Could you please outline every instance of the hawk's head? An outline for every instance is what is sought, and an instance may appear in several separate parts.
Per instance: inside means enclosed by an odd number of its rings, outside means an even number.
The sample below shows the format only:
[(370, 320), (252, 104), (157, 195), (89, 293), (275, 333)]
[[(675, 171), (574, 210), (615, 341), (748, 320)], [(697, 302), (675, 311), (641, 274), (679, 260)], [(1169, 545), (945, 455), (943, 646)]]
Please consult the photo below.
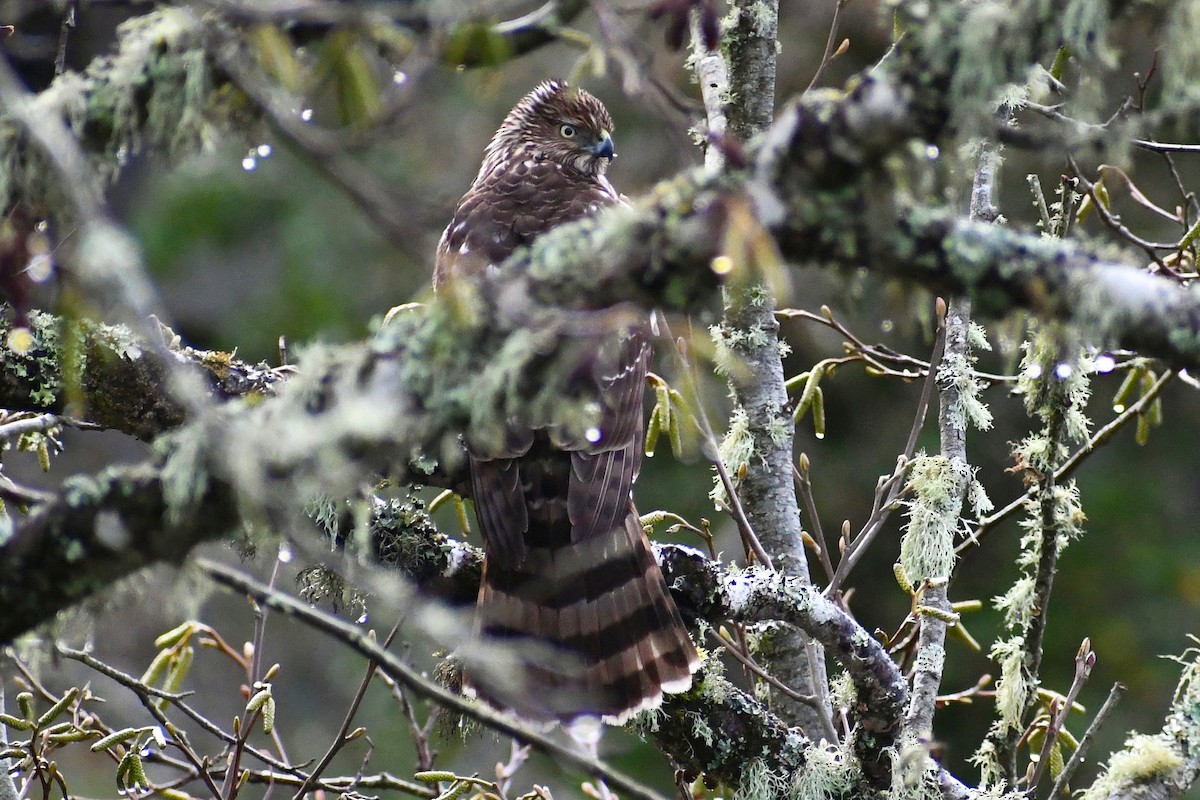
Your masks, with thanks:
[(487, 148), (486, 162), (517, 157), (530, 157), (552, 161), (575, 168), (587, 174), (603, 174), (615, 154), (612, 136), (613, 122), (606, 108), (596, 97), (581, 89), (572, 89), (563, 81), (545, 81), (523, 98), (509, 114)]

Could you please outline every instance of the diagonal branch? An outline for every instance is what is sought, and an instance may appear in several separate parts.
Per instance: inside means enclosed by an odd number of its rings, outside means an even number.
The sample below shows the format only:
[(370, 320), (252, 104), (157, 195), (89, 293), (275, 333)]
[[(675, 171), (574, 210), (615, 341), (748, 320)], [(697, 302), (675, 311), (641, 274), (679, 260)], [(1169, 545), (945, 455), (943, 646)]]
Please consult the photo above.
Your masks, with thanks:
[(420, 674), (400, 658), (381, 647), (367, 630), (315, 608), (300, 600), (259, 582), (239, 571), (208, 559), (198, 559), (198, 566), (211, 578), (227, 588), (247, 594), (262, 604), (331, 635), (377, 665), (379, 670), (426, 699), (479, 720), (495, 731), (499, 731), (594, 777), (602, 778), (606, 783), (630, 797), (646, 800), (662, 800), (658, 794), (581, 751), (562, 745), (544, 734), (522, 725), (509, 716), (453, 693)]

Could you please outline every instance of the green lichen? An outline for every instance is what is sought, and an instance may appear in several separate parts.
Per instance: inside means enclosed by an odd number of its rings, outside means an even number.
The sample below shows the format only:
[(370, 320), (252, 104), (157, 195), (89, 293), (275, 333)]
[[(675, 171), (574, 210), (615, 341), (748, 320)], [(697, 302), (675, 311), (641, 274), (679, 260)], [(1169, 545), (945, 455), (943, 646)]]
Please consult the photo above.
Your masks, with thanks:
[(68, 506), (76, 508), (86, 506), (95, 502), (103, 492), (104, 484), (98, 480), (86, 475), (73, 475), (64, 480), (60, 493)]
[(319, 495), (308, 500), (304, 506), (304, 514), (314, 520), (332, 542), (337, 538), (340, 532), (342, 509), (339, 502), (327, 496)]
[(907, 503), (905, 531), (901, 542), (900, 563), (911, 585), (916, 586), (933, 579), (949, 577), (954, 563), (954, 535), (961, 527), (962, 488), (967, 483), (967, 465), (954, 462), (942, 455), (927, 455), (922, 452), (915, 457), (909, 468), (909, 487), (912, 497)]
[(712, 747), (716, 739), (716, 735), (703, 716), (694, 712), (686, 712), (686, 717), (689, 722), (691, 736), (700, 741), (704, 742), (706, 746)]
[(645, 709), (632, 716), (626, 723), (626, 729), (641, 739), (648, 740), (660, 730), (661, 724), (666, 718), (667, 714), (661, 707)]
[(179, 525), (190, 516), (208, 488), (209, 475), (207, 463), (207, 443), (201, 426), (188, 426), (165, 438), (157, 448), (166, 455), (161, 470), (162, 491), (168, 523)]
[(1081, 800), (1117, 796), (1140, 784), (1153, 780), (1167, 778), (1186, 765), (1185, 759), (1172, 745), (1161, 737), (1134, 734), (1126, 742), (1124, 748), (1111, 757), (1102, 776), (1093, 783), (1082, 796)]
[(1168, 19), (1161, 29), (1166, 33), (1162, 49), (1170, 56), (1163, 63), (1165, 102), (1176, 104), (1195, 104), (1200, 98), (1200, 88), (1196, 84), (1195, 76), (1200, 75), (1200, 50), (1193, 45), (1200, 40), (1200, 3), (1179, 2), (1169, 5)]
[(938, 781), (939, 766), (929, 755), (929, 745), (924, 742), (915, 742), (898, 751), (889, 749), (889, 754), (892, 760), (892, 782), (888, 800), (941, 800), (944, 796)]
[(56, 392), (48, 385), (44, 384), (42, 386), (34, 390), (30, 393), (30, 398), (38, 407), (50, 407), (55, 403), (57, 396)]
[(978, 349), (991, 350), (981, 326), (971, 323), (967, 335), (968, 348), (949, 349), (938, 366), (937, 377), (939, 386), (951, 388), (954, 402), (948, 411), (947, 424), (957, 430), (965, 430), (969, 424), (979, 430), (989, 430), (992, 425), (992, 414), (981, 398), (984, 385), (979, 379), (974, 369), (977, 359), (973, 351)]
[(737, 348), (743, 333), (724, 324), (710, 325), (709, 332), (714, 344), (713, 360), (714, 370), (718, 375), (728, 378), (734, 375), (740, 367), (740, 360), (737, 354)]
[(830, 701), (834, 709), (853, 708), (857, 702), (858, 696), (857, 688), (848, 672), (841, 670), (831, 677), (829, 688)]
[(1004, 595), (993, 598), (993, 604), (996, 609), (1003, 612), (1005, 625), (1009, 630), (1022, 630), (1027, 627), (1032, 617), (1035, 584), (1032, 575), (1023, 575), (1012, 585)]
[(1200, 649), (1193, 647), (1173, 659), (1182, 666), (1181, 677), (1171, 704), (1170, 711), (1161, 731), (1157, 735), (1132, 734), (1125, 743), (1125, 747), (1111, 757), (1102, 774), (1082, 796), (1083, 800), (1122, 796), (1139, 796), (1139, 788), (1150, 782), (1165, 783), (1172, 786), (1185, 786), (1195, 777), (1194, 754), (1200, 751)]
[(1023, 530), (1017, 564), (1022, 573), (1007, 592), (993, 602), (1004, 614), (1006, 628), (1015, 635), (995, 642), (989, 655), (1001, 665), (1001, 675), (996, 688), (997, 718), (975, 757), (988, 786), (1006, 772), (999, 761), (1015, 739), (1029, 710), (1036, 687), (1025, 652), (1025, 637), (1045, 611), (1038, 596), (1044, 555), (1052, 545), (1055, 558), (1081, 533), (1085, 517), (1079, 502), (1078, 490), (1073, 481), (1058, 482), (1048, 479), (1066, 458), (1069, 443), (1087, 438), (1087, 421), (1082, 412), (1090, 392), (1088, 374), (1092, 368), (1073, 338), (1055, 326), (1041, 326), (1026, 343), (1017, 390), (1023, 395), (1028, 414), (1042, 425), (1015, 448), (1016, 462), (1038, 489), (1025, 504), (1026, 515), (1020, 524)]
[(1001, 675), (996, 684), (996, 706), (998, 714), (997, 723), (1001, 726), (1001, 730), (1016, 730), (1021, 728), (1022, 716), (1036, 687), (1031, 683), (1024, 667), (1024, 639), (1021, 635), (1004, 640), (999, 640), (992, 646), (989, 656), (1001, 666)]
[(986, 738), (971, 757), (970, 762), (980, 770), (980, 776), (979, 785), (981, 789), (991, 792), (1000, 793), (1004, 790), (1006, 783), (995, 741)]
[(33, 310), (29, 316), (32, 345), (24, 351), (15, 351), (9, 346), (7, 334), (11, 328), (7, 320), (0, 327), (0, 364), (6, 372), (20, 378), (37, 378), (38, 382), (29, 389), (30, 398), (38, 407), (45, 408), (51, 407), (57, 402), (62, 386), (61, 376), (64, 369), (64, 343), (76, 343), (81, 337), (75, 325), (71, 326), (72, 335), (64, 336), (62, 332), (63, 323), (57, 317)]
[(392, 565), (415, 577), (430, 565), (443, 566), (449, 545), (445, 536), (440, 533), (429, 516), (425, 503), (417, 496), (410, 494), (403, 498), (371, 499), (369, 507), (369, 515), (363, 528), (369, 530), (375, 557), (382, 563)]
[[(729, 474), (736, 483), (738, 474), (746, 468), (755, 456), (754, 440), (749, 427), (749, 419), (744, 408), (739, 406), (732, 412), (728, 428), (719, 448), (719, 455)], [(717, 507), (727, 506), (730, 501), (723, 483), (717, 475), (714, 479), (714, 486), (709, 495)]]
[[(1114, 62), (1113, 52), (1107, 43), (1109, 20), (1108, 6), (1088, 0), (977, 0), (969, 4), (938, 0), (916, 3), (893, 1), (899, 25), (914, 40), (911, 45), (923, 70), (919, 79), (944, 86), (944, 108), (950, 110), (949, 126), (965, 140), (993, 130), (995, 108), (1011, 94), (1011, 84), (1025, 85), (1029, 66), (1052, 57), (1061, 45), (1067, 47), (1084, 71), (1101, 72)], [(1093, 91), (1088, 97), (1072, 99), (1079, 107), (1078, 113), (1087, 116), (1101, 97)]]
[(773, 773), (766, 763), (761, 759), (756, 758), (749, 761), (742, 770), (740, 782), (734, 793), (734, 799), (739, 800), (772, 800), (782, 796), (787, 784), (787, 776)]

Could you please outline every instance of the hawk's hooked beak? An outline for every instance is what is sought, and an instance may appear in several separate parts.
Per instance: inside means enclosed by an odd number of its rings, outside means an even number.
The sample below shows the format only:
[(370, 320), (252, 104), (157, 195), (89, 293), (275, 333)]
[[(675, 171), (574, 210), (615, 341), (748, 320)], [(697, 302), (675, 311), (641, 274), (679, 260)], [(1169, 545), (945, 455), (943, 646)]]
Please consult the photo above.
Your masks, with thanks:
[(616, 155), (613, 141), (610, 134), (606, 131), (602, 131), (599, 140), (588, 150), (595, 156), (599, 158), (613, 159)]

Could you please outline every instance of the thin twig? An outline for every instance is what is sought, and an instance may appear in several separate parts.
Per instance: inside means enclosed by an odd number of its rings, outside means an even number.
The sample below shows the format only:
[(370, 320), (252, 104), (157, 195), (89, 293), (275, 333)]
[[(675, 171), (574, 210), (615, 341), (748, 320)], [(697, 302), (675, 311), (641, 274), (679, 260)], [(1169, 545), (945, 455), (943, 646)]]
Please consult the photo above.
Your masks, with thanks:
[(31, 506), (49, 502), (56, 499), (57, 495), (30, 487), (26, 487), (16, 483), (0, 473), (0, 499), (17, 503), (18, 505)]
[(401, 685), (384, 676), (392, 694), (403, 712), (411, 733), (416, 753), (418, 767), (424, 770), (432, 769), (433, 757), (429, 747), (429, 740), (440, 709), (435, 706), (429, 711), (424, 724), (420, 723), (416, 716), (414, 705), (409, 700)]
[(889, 485), (885, 501), (877, 502), (870, 518), (858, 534), (847, 546), (838, 563), (834, 576), (825, 591), (826, 596), (831, 596), (839, 590), (849, 572), (860, 559), (867, 548), (881, 529), (894, 507), (895, 502), (903, 491), (904, 484), (900, 479), (912, 458), (919, 435), (924, 425), (936, 377), (937, 368), (944, 352), (945, 342), (945, 326), (939, 324), (930, 361), (931, 366), (924, 381), (916, 412), (903, 453), (893, 474), (884, 485)]
[(720, 454), (719, 444), (702, 401), (696, 367), (688, 355), (683, 339), (674, 339), (665, 318), (659, 321), (666, 336), (670, 337), (681, 363), (688, 388), (695, 401), (695, 409), (691, 417), (704, 440), (704, 453), (713, 462), (729, 501), (729, 510), (736, 523), (744, 545), (764, 567), (774, 570), (773, 564), (753, 529), (731, 478)]
[(805, 695), (787, 686), (765, 671), (754, 659), (721, 635), (714, 628), (709, 628), (707, 632), (711, 639), (732, 654), (749, 670), (788, 697), (792, 699), (818, 709), (818, 699), (813, 695)]
[(701, 11), (693, 9), (690, 14), (690, 21), (692, 44), (692, 58), (704, 105), (709, 140), (705, 149), (705, 165), (711, 169), (718, 169), (723, 166), (724, 156), (715, 141), (725, 137), (727, 125), (726, 106), (729, 99), (728, 67), (723, 53), (720, 48), (709, 51), (705, 45), (699, 28)]
[(1108, 696), (1081, 738), (1078, 746), (1055, 781), (1049, 796), (1052, 800), (1058, 797), (1064, 793), (1072, 776), (1082, 763), (1098, 731), (1107, 720), (1110, 714), (1123, 695), (1127, 687), (1119, 682), (1112, 685)]
[[(929, 362), (892, 349), (884, 345), (869, 345), (833, 316), (832, 310), (827, 306), (822, 306), (820, 315), (804, 309), (787, 308), (776, 311), (776, 315), (783, 319), (800, 319), (816, 323), (835, 331), (846, 339), (845, 348), (854, 355), (845, 361), (861, 360), (887, 377), (897, 377), (907, 380), (926, 377), (930, 367)], [(997, 374), (971, 369), (969, 374), (974, 378), (989, 383), (1014, 383), (1019, 376)], [(902, 365), (903, 369), (896, 369), (888, 366), (884, 361)], [(833, 359), (835, 364), (843, 359)]]
[(793, 465), (793, 476), (811, 526), (813, 530), (812, 538), (816, 547), (818, 558), (826, 575), (827, 580), (833, 580), (835, 571), (828, 553), (828, 543), (818, 516), (810, 478), (807, 470), (802, 470)]
[[(55, 647), (60, 656), (79, 661), (94, 670), (106, 676), (137, 694), (144, 693), (151, 696), (167, 699), (186, 716), (207, 732), (229, 746), (236, 745), (237, 738), (214, 723), (185, 702), (184, 698), (191, 696), (193, 692), (171, 693), (146, 684), (134, 677), (98, 660), (85, 651), (73, 649), (60, 644)], [(253, 746), (246, 745), (245, 751), (269, 767), (303, 777), (301, 770)]]
[(135, 694), (146, 709), (162, 727), (202, 780), (215, 800), (219, 800), (223, 796), (221, 790), (209, 775), (204, 762), (191, 747), (184, 733), (171, 723), (152, 697), (164, 697), (170, 700), (177, 700), (181, 695), (161, 691), (144, 683), (101, 662), (83, 650), (77, 650), (58, 643), (55, 651), (63, 657), (78, 661), (134, 690)]
[[(241, 722), (241, 729), (236, 732), (236, 740), (233, 750), (228, 757), (229, 764), (222, 790), (223, 800), (233, 800), (239, 780), (241, 759), (258, 714), (257, 709), (247, 714)], [(262, 655), (266, 622), (269, 609), (259, 604), (254, 605), (254, 629), (250, 662), (247, 669), (247, 680), (250, 687), (255, 687), (262, 674)], [(275, 557), (268, 585), (273, 589), (276, 583), (282, 561)], [(281, 753), (282, 760), (287, 761), (286, 756)]]
[(1076, 657), (1073, 681), (1066, 697), (1057, 713), (1053, 717), (1047, 729), (1039, 757), (1027, 790), (1031, 794), (1036, 791), (1045, 772), (1051, 751), (1080, 691), (1087, 680), (1096, 661), (1096, 657), (1089, 640), (1085, 638)]
[(1200, 216), (1200, 203), (1195, 192), (1188, 190), (1181, 176), (1174, 159), (1171, 153), (1163, 153), (1163, 157), (1174, 182), (1183, 200), (1182, 225), (1185, 232), (1189, 229), (1191, 219), (1195, 216)]
[[(320, 780), (311, 786), (309, 790), (318, 789), (327, 793), (350, 796), (355, 790), (380, 789), (397, 791), (423, 798), (434, 798), (438, 793), (433, 787), (404, 780), (386, 772), (373, 775), (364, 775), (342, 776)], [(285, 775), (263, 770), (243, 770), (249, 782), (293, 787), (301, 785), (306, 780), (300, 775)], [(225, 771), (218, 769), (213, 771), (214, 777), (223, 777)]]
[(1162, 153), (1200, 153), (1200, 144), (1164, 143), (1141, 139), (1133, 139), (1131, 143), (1140, 148), (1151, 152)]
[(240, 592), (338, 640), (368, 659), (377, 661), (381, 670), (425, 698), (475, 719), (486, 726), (531, 745), (536, 749), (591, 775), (600, 778), (629, 796), (649, 800), (665, 800), (656, 791), (644, 786), (606, 764), (562, 745), (539, 732), (529, 729), (512, 718), (452, 693), (421, 675), (391, 653), (383, 649), (360, 628), (317, 609), (309, 607), (306, 603), (269, 587), (232, 568), (206, 558), (197, 558), (195, 564), (212, 579), (227, 588)]
[[(330, 746), (294, 794), (293, 800), (300, 800), (311, 788), (336, 755), (348, 742), (347, 735), (367, 690), (377, 670), (377, 662), (371, 660), (353, 698), (341, 725)], [(382, 647), (388, 648), (399, 631), (402, 621), (398, 621), (384, 639)], [(429, 768), (422, 765), (423, 770)]]
[(68, 426), (83, 430), (97, 430), (103, 428), (100, 425), (55, 414), (38, 414), (38, 415), (20, 418), (0, 424), (0, 439), (10, 439), (28, 433), (43, 432), (56, 427)]
[(939, 707), (946, 706), (952, 703), (971, 704), (975, 697), (988, 697), (994, 695), (994, 691), (989, 691), (985, 689), (992, 681), (992, 675), (984, 673), (977, 681), (975, 685), (963, 690), (938, 696), (935, 701)]
[(814, 88), (825, 71), (832, 62), (835, 55), (837, 36), (839, 29), (841, 12), (850, 0), (836, 0), (832, 19), (821, 61), (818, 66), (805, 90), (806, 93)]
[(66, 64), (67, 50), (70, 32), (76, 26), (76, 16), (78, 0), (68, 0), (64, 9), (55, 61), (55, 78), (61, 77), (66, 72)]
[(1122, 223), (1119, 217), (1108, 210), (1096, 190), (1096, 185), (1084, 176), (1082, 170), (1069, 154), (1067, 160), (1073, 176), (1077, 178), (1085, 192), (1090, 196), (1093, 206), (1106, 226), (1116, 234), (1145, 251), (1148, 257), (1162, 266), (1162, 261), (1157, 251), (1172, 251), (1178, 249), (1178, 243), (1153, 242), (1138, 236)]

